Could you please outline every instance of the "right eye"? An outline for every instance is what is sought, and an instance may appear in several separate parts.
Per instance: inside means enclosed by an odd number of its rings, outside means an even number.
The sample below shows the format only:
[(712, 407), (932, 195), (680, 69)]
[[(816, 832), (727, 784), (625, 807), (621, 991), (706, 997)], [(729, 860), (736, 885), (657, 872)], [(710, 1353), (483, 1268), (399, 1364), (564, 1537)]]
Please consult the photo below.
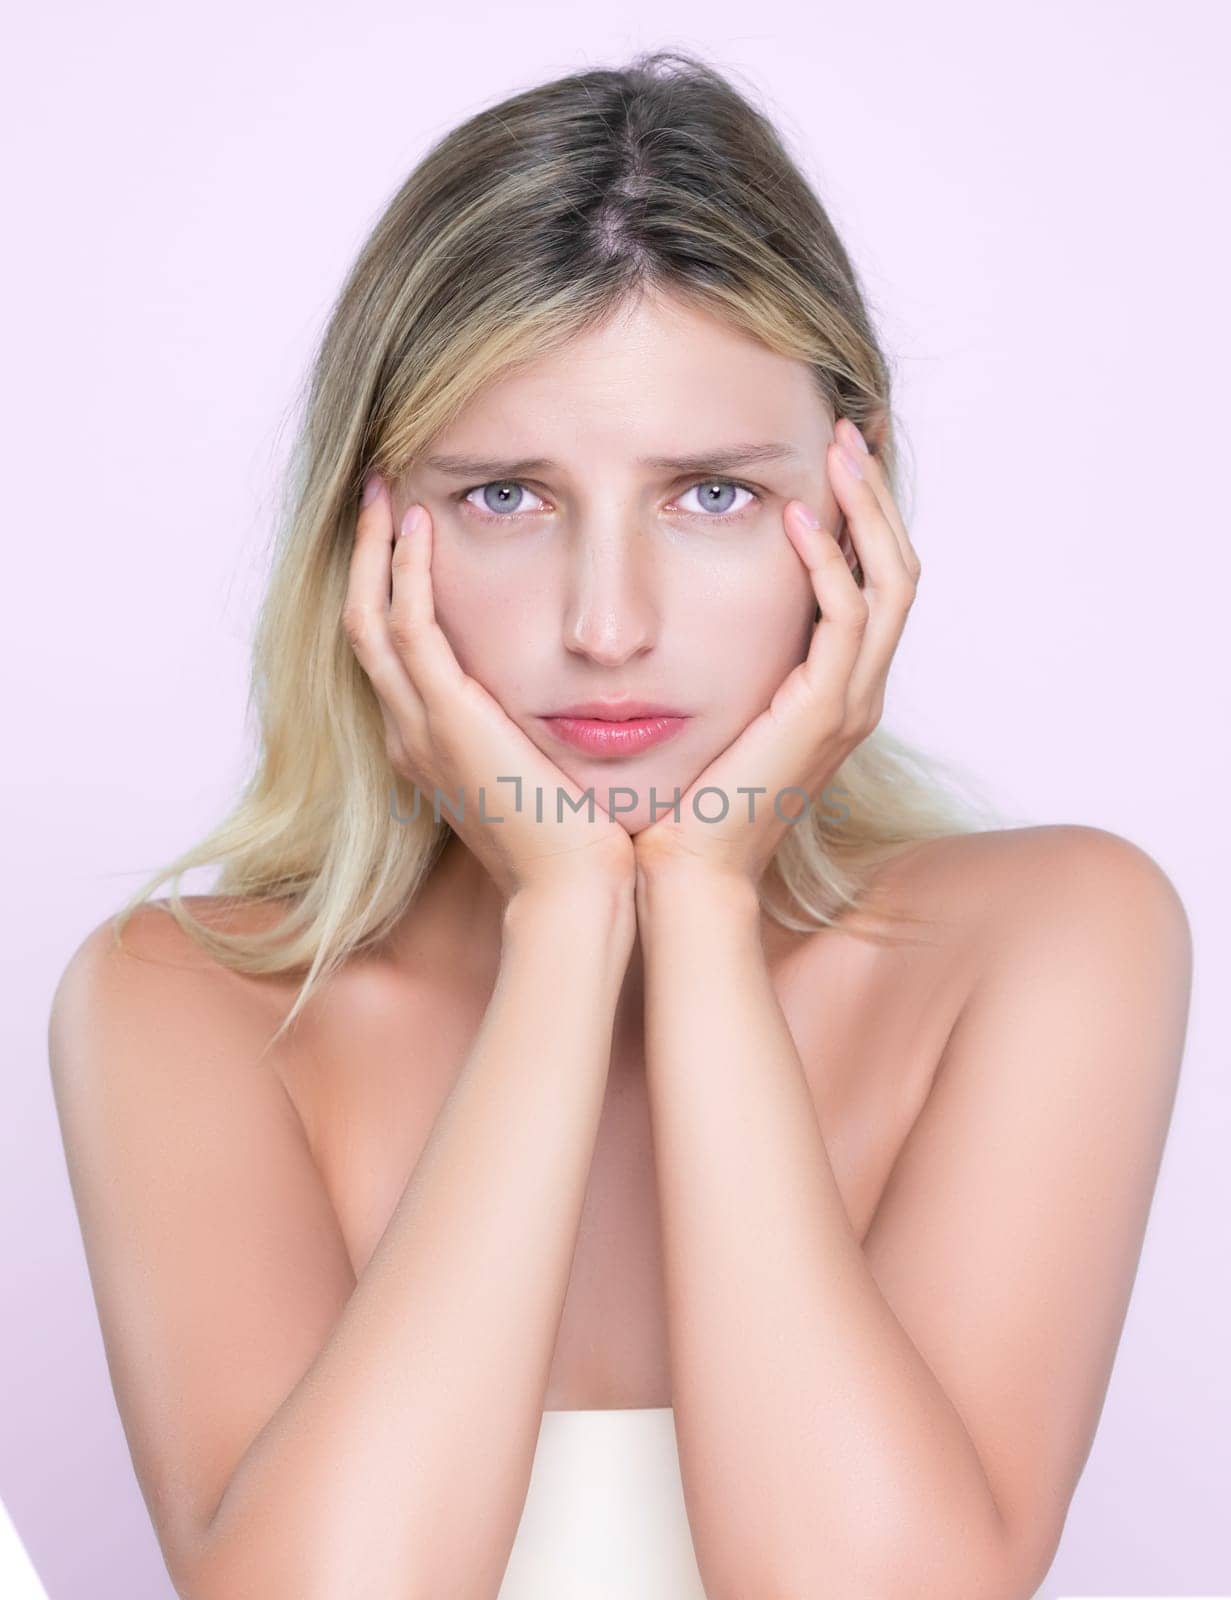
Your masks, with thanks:
[[(538, 499), (534, 492), (515, 480), (500, 480), (476, 486), (464, 492), (461, 498), (463, 503), (470, 507), (486, 520), (505, 520), (521, 511), (544, 508), (526, 508), (520, 500), (527, 493)], [(482, 494), (484, 502), (481, 506), (473, 503), (470, 497), (475, 494)]]

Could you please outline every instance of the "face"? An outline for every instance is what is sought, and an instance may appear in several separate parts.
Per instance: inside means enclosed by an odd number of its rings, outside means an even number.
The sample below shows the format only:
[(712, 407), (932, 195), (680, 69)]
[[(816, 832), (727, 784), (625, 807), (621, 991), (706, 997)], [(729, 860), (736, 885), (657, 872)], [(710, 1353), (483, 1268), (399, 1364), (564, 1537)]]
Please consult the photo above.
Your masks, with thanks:
[[(811, 643), (816, 602), (810, 580), (782, 525), (785, 503), (798, 497), (820, 511), (825, 527), (837, 527), (837, 508), (825, 477), (825, 446), (833, 435), (832, 419), (803, 363), (780, 356), (716, 318), (660, 296), (644, 295), (602, 326), (481, 392), (394, 486), (393, 513), (421, 501), (434, 518), (433, 591), (437, 618), (461, 665), (564, 774), (606, 808), (611, 787), (636, 791), (616, 818), (631, 834), (666, 814), (670, 806), (765, 707)], [(575, 747), (546, 718), (578, 702), (607, 697), (651, 702), (684, 718), (670, 738), (638, 751), (603, 753)], [(747, 446), (775, 446), (778, 453), (740, 462), (719, 461), (720, 453)]]

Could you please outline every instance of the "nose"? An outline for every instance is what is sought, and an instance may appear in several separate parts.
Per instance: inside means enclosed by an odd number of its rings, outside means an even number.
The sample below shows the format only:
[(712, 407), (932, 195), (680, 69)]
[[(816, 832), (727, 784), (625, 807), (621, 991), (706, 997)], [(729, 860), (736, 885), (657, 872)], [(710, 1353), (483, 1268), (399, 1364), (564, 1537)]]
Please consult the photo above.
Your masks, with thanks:
[(579, 533), (565, 599), (564, 644), (570, 652), (586, 656), (599, 665), (616, 667), (653, 646), (657, 623), (650, 544), (636, 530), (626, 527), (585, 530)]

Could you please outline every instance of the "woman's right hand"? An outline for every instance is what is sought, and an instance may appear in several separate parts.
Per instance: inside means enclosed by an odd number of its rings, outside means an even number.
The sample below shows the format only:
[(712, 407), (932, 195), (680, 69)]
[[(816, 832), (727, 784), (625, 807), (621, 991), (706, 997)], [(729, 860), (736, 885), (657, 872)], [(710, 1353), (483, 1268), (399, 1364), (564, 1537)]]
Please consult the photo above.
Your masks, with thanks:
[[(421, 806), (438, 790), (462, 815), (441, 814), (482, 862), (506, 897), (540, 886), (559, 887), (592, 876), (633, 886), (636, 855), (630, 835), (593, 798), (575, 811), (562, 801), (557, 820), (557, 788), (578, 802), (584, 793), (533, 743), (478, 681), (464, 673), (435, 616), (430, 573), (434, 532), (428, 510), (419, 503), (419, 527), (396, 537), (389, 485), (373, 473), (360, 507), (342, 621), (346, 636), (375, 689), (386, 729), (386, 751), (396, 773), (419, 786)], [(517, 785), (497, 780), (521, 776), (521, 810), (516, 809)], [(543, 821), (535, 820), (539, 792)]]

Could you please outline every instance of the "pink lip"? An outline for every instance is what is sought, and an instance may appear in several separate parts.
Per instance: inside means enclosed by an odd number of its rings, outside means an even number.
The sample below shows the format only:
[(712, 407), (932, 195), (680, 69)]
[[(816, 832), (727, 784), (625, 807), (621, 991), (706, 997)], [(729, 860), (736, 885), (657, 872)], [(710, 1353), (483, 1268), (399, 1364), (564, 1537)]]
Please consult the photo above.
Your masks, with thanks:
[(606, 697), (569, 704), (553, 713), (546, 714), (549, 718), (562, 717), (615, 721), (661, 717), (676, 717), (684, 715), (677, 708), (631, 698)]
[(687, 718), (681, 715), (661, 714), (615, 720), (610, 717), (562, 715), (549, 716), (542, 719), (556, 736), (565, 742), (592, 755), (617, 757), (634, 754), (668, 740), (683, 728)]

